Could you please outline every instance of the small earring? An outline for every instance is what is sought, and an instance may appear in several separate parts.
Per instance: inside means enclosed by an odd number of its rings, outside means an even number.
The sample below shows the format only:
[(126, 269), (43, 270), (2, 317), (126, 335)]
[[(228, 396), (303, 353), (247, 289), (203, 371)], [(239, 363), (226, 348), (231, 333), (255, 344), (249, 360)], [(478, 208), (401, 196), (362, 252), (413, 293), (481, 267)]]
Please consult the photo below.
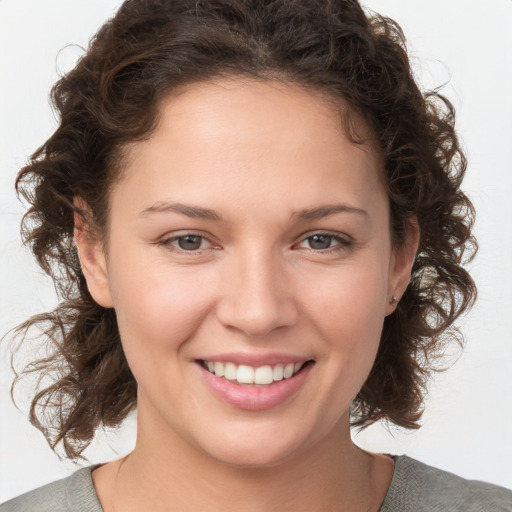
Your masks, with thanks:
[(395, 305), (398, 303), (398, 299), (394, 296), (392, 296), (391, 301), (390, 299), (389, 303), (394, 306)]

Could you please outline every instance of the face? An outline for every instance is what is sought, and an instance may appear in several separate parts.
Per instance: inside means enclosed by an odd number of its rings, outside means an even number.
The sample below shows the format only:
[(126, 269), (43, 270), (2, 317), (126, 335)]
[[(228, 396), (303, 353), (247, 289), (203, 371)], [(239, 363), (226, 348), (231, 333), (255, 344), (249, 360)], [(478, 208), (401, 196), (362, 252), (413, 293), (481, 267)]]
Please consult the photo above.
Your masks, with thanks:
[(343, 133), (340, 115), (327, 101), (294, 85), (236, 80), (193, 85), (162, 103), (161, 122), (150, 139), (130, 147), (127, 168), (111, 193), (111, 209), (105, 255), (98, 244), (80, 250), (91, 293), (101, 305), (115, 307), (124, 350), (138, 385), (139, 436), (182, 444), (197, 452), (230, 464), (252, 466), (277, 464), (336, 437), (338, 442), (349, 440), (349, 407), (373, 365), (385, 316), (391, 312), (390, 296), (400, 296), (408, 281), (412, 256), (403, 249), (392, 250), (388, 201), (382, 181), (377, 157), (370, 146), (352, 144)]

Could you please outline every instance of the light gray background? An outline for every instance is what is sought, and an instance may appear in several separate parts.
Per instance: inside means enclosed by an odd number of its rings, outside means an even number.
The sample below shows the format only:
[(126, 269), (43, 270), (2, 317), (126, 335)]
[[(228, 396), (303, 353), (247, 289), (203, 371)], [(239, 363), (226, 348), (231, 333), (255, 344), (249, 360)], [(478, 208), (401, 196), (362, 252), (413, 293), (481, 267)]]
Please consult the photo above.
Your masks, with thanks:
[[(377, 425), (357, 436), (356, 441), (367, 449), (408, 454), (467, 478), (480, 479), (512, 487), (512, 152), (512, 62), (511, 0), (431, 0), (424, 2), (409, 0), (367, 0), (364, 5), (398, 20), (408, 37), (415, 71), (425, 88), (449, 82), (444, 91), (457, 107), (459, 130), (469, 155), (470, 163), (465, 188), (472, 198), (479, 214), (476, 232), (482, 248), (471, 269), (479, 287), (479, 301), (471, 314), (462, 321), (467, 343), (465, 351), (453, 368), (432, 382), (422, 429), (415, 433), (389, 432)], [(18, 232), (22, 208), (15, 198), (12, 186), (15, 174), (28, 157), (52, 132), (56, 123), (47, 102), (49, 89), (60, 73), (69, 69), (81, 51), (68, 44), (86, 45), (89, 38), (121, 2), (117, 0), (0, 0), (0, 335), (32, 314), (50, 309), (55, 303), (52, 286), (39, 272), (27, 250), (20, 246)], [(0, 501), (67, 474), (76, 468), (72, 463), (59, 461), (40, 434), (26, 420), (26, 402), (20, 402), (21, 412), (12, 406), (8, 391), (11, 379), (7, 357), (3, 350), (0, 356)], [(134, 417), (120, 434), (108, 433), (87, 452), (91, 462), (99, 462), (126, 452), (133, 443)]]

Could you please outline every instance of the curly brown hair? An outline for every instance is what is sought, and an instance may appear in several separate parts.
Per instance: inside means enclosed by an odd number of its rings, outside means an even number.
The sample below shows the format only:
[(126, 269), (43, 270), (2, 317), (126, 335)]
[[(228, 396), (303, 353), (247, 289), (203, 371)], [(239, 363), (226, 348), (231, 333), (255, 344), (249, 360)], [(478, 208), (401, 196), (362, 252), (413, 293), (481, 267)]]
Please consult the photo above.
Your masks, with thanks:
[(96, 304), (88, 291), (73, 242), (74, 214), (86, 215), (72, 203), (77, 196), (88, 204), (92, 217), (87, 220), (102, 233), (108, 216), (109, 191), (123, 169), (123, 150), (130, 143), (147, 138), (158, 123), (159, 103), (177, 87), (222, 76), (244, 75), (262, 79), (277, 79), (319, 91), (348, 105), (350, 112), (364, 117), (381, 152), (391, 210), (393, 243), (402, 244), (409, 220), (416, 217), (421, 235), (411, 281), (395, 312), (385, 319), (379, 351), (370, 374), (352, 407), (353, 424), (363, 427), (383, 418), (405, 428), (416, 428), (421, 416), (425, 385), (448, 341), (461, 338), (452, 323), (472, 304), (477, 294), (474, 283), (462, 265), (473, 257), (477, 245), (471, 234), (474, 216), (473, 205), (460, 189), (467, 163), (454, 131), (454, 109), (438, 91), (421, 93), (412, 75), (402, 31), (394, 21), (371, 13), (366, 14), (356, 0), (127, 0), (112, 19), (100, 29), (76, 67), (57, 82), (52, 91), (53, 103), (60, 117), (60, 125), (17, 176), (17, 189), (31, 205), (23, 220), (23, 235), (44, 271), (54, 279), (62, 301), (54, 311), (33, 317), (17, 328), (22, 341), (31, 327), (38, 326), (50, 344), (48, 356), (30, 363), (22, 374), (50, 375), (54, 380), (39, 387), (31, 404), (30, 420), (42, 430), (54, 450), (61, 441), (67, 457), (78, 457), (91, 441), (98, 426), (116, 427), (136, 405), (136, 383), (122, 350), (115, 313)]

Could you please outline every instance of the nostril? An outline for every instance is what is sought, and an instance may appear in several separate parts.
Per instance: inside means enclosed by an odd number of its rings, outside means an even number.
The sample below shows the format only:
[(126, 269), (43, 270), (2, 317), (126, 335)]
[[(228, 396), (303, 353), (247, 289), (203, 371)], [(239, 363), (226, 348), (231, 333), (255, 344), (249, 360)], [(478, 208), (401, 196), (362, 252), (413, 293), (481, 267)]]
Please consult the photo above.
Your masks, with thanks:
[(236, 329), (243, 332), (247, 335), (253, 337), (261, 337), (266, 335), (276, 329), (293, 325), (297, 322), (299, 316), (295, 306), (287, 299), (282, 299), (278, 297), (264, 297), (248, 299), (237, 297), (225, 298), (218, 307), (217, 312), (218, 319), (224, 326)]

